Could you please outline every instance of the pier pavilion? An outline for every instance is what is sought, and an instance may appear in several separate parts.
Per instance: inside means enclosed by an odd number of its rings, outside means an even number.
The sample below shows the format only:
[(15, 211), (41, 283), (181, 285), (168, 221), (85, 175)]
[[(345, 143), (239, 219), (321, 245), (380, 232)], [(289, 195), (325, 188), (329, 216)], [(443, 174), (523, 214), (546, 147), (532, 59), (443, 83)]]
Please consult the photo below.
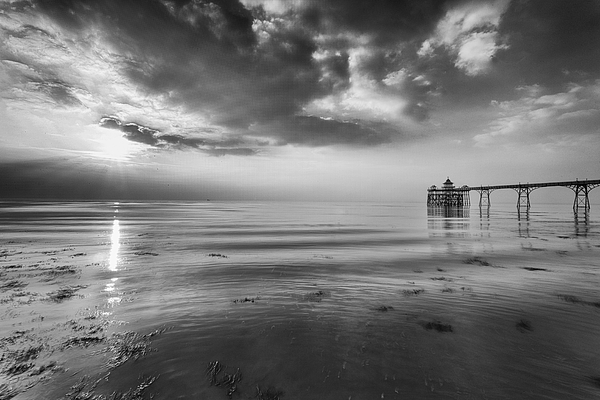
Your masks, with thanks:
[(434, 185), (428, 188), (427, 205), (431, 207), (466, 207), (470, 206), (469, 187), (465, 185), (459, 188), (455, 187), (453, 182), (448, 178), (443, 184), (441, 188), (439, 188)]

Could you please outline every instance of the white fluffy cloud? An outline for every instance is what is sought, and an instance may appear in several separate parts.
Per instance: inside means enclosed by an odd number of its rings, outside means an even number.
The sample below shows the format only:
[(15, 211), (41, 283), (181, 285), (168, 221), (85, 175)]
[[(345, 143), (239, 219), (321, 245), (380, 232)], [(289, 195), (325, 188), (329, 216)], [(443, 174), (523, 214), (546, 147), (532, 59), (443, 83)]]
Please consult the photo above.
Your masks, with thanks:
[(486, 72), (490, 67), (492, 58), (498, 50), (506, 47), (502, 42), (497, 30), (502, 15), (508, 6), (509, 0), (501, 0), (488, 3), (477, 2), (469, 3), (448, 11), (446, 15), (438, 24), (435, 34), (430, 38), (424, 41), (418, 53), (422, 57), (432, 56), (435, 48), (444, 47), (453, 55), (455, 66), (470, 76), (478, 75)]
[(267, 12), (277, 14), (283, 14), (291, 8), (295, 8), (300, 7), (306, 3), (306, 0), (241, 0), (241, 3), (248, 7), (253, 7), (262, 6)]
[(406, 78), (404, 71), (396, 71), (389, 74), (382, 80), (383, 86), (362, 69), (362, 65), (372, 56), (373, 51), (368, 46), (358, 44), (353, 48), (349, 50), (348, 68), (349, 74), (349, 87), (345, 90), (313, 101), (304, 108), (305, 113), (313, 115), (332, 116), (345, 120), (356, 119), (362, 119), (370, 121), (382, 120), (387, 121), (400, 122), (406, 118), (402, 113), (407, 104), (406, 100), (396, 92), (386, 91), (384, 86), (399, 87)]

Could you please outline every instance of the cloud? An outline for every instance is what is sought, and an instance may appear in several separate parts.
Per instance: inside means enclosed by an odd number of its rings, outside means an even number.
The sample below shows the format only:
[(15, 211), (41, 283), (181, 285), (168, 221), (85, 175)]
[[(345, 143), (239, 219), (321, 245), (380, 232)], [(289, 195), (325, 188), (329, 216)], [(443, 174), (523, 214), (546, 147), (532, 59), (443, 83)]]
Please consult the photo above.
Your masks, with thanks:
[[(85, 115), (88, 125), (95, 125), (104, 116), (114, 116), (124, 137), (154, 150), (197, 150), (211, 154), (254, 154), (283, 143), (301, 146), (328, 146), (332, 145), (373, 146), (410, 138), (429, 128), (440, 112), (499, 102), (515, 102), (523, 95), (514, 91), (515, 86), (541, 84), (550, 95), (560, 93), (569, 81), (582, 86), (598, 78), (600, 69), (598, 5), (574, 1), (572, 8), (559, 4), (500, 0), (483, 2), (418, 0), (373, 2), (330, 0), (315, 1), (207, 0), (149, 0), (143, 3), (112, 0), (35, 0), (0, 4), (0, 93), (17, 119), (32, 111), (50, 113), (57, 110)], [(589, 117), (575, 109), (568, 119)]]
[(550, 2), (541, 0), (513, 0), (505, 12), (499, 25), (499, 34), (506, 38), (508, 49), (498, 52), (497, 59), (502, 66), (503, 72), (522, 85), (542, 84), (557, 91), (566, 81), (575, 82), (583, 82), (600, 77), (600, 3), (595, 1)]
[(468, 75), (474, 76), (486, 73), (490, 68), (493, 59), (498, 50), (507, 48), (501, 41), (498, 29), (501, 18), (509, 4), (509, 0), (500, 0), (491, 2), (472, 2), (449, 10), (444, 17), (439, 21), (434, 35), (423, 42), (417, 54), (422, 57), (433, 57), (435, 47), (443, 46), (454, 56), (454, 65)]
[(390, 142), (394, 134), (399, 136), (400, 132), (385, 124), (370, 124), (360, 121), (341, 121), (313, 116), (298, 116), (278, 121), (262, 126), (258, 126), (253, 129), (268, 133), (273, 133), (280, 138), (279, 145), (292, 144), (309, 146), (313, 147), (335, 145), (360, 146), (372, 146)]
[(241, 3), (245, 5), (248, 9), (252, 8), (261, 7), (267, 12), (271, 14), (277, 14), (279, 15), (284, 14), (290, 11), (290, 9), (296, 9), (305, 7), (310, 1), (304, 0), (241, 0)]
[(486, 72), (490, 67), (491, 61), (498, 50), (503, 47), (496, 44), (497, 38), (495, 33), (487, 32), (484, 32), (471, 35), (463, 40), (458, 51), (457, 58), (455, 65), (459, 68), (465, 71), (467, 75), (475, 76)]
[[(0, 73), (2, 97), (11, 100), (11, 109), (27, 112), (34, 105), (41, 109), (85, 107), (99, 118), (104, 115), (115, 115), (121, 120), (137, 120), (140, 126), (157, 126), (156, 130), (180, 138), (176, 144), (157, 139), (155, 133), (140, 131), (137, 126), (123, 127), (127, 139), (159, 148), (188, 148), (202, 146), (217, 146), (223, 136), (236, 136), (255, 123), (296, 114), (303, 103), (333, 83), (319, 83), (319, 67), (312, 60), (314, 45), (298, 24), (265, 17), (274, 26), (265, 39), (257, 42), (260, 27), (253, 26), (255, 18), (237, 1), (202, 2), (198, 1), (151, 1), (141, 9), (139, 4), (116, 1), (54, 1), (50, 2), (27, 2), (18, 7), (5, 4), (6, 13), (0, 15), (3, 40), (0, 50), (3, 59)], [(330, 72), (332, 82), (343, 72), (343, 58), (333, 56), (322, 63)], [(252, 154), (257, 151), (242, 145), (239, 149), (209, 149), (214, 154)], [(201, 141), (187, 138), (189, 132), (207, 132)]]
[(132, 122), (124, 123), (115, 117), (104, 117), (100, 119), (99, 126), (104, 128), (115, 129), (123, 132), (123, 137), (131, 141), (144, 144), (159, 149), (183, 149), (187, 148), (199, 150), (211, 155), (221, 156), (226, 155), (254, 155), (258, 152), (255, 148), (239, 147), (245, 145), (244, 141), (231, 139), (217, 141), (209, 138), (189, 137), (173, 134), (162, 134), (159, 130), (140, 125)]
[(434, 28), (438, 20), (451, 5), (460, 2), (456, 1), (417, 0), (398, 1), (394, 0), (385, 0), (373, 2), (336, 0), (325, 0), (316, 2), (309, 2), (303, 13), (304, 18), (325, 31), (349, 31), (357, 35), (365, 35), (370, 37), (374, 46), (397, 46), (399, 42), (406, 42), (429, 34)]
[(100, 120), (100, 126), (107, 128), (117, 129), (123, 132), (125, 138), (132, 141), (153, 146), (157, 146), (159, 143), (159, 138), (155, 135), (159, 133), (159, 131), (154, 129), (142, 126), (135, 123), (127, 123), (123, 124), (117, 118), (105, 117)]
[(597, 136), (600, 131), (600, 111), (598, 107), (600, 100), (600, 79), (585, 86), (571, 83), (565, 91), (552, 93), (550, 89), (537, 85), (517, 88), (522, 95), (518, 100), (495, 102), (491, 104), (500, 111), (500, 116), (489, 124), (487, 131), (474, 137), (477, 144), (481, 146), (511, 143), (545, 143), (570, 138), (575, 141), (577, 137), (588, 136)]
[[(414, 100), (410, 81), (393, 85), (381, 84), (382, 80), (397, 68), (397, 62), (390, 64), (390, 53), (382, 50), (366, 51), (374, 39), (360, 38), (361, 32), (377, 35), (386, 34), (378, 25), (341, 20), (332, 13), (341, 6), (335, 2), (318, 10), (320, 18), (350, 30), (345, 39), (335, 36), (327, 27), (302, 24), (312, 8), (310, 2), (278, 14), (268, 14), (264, 8), (250, 10), (237, 1), (151, 1), (142, 9), (135, 3), (104, 0), (96, 2), (62, 0), (50, 2), (37, 1), (29, 8), (24, 6), (20, 13), (11, 12), (16, 21), (9, 32), (6, 50), (12, 58), (36, 71), (37, 77), (21, 74), (24, 87), (32, 82), (48, 96), (48, 103), (85, 107), (98, 116), (111, 115), (122, 121), (137, 121), (137, 125), (124, 125), (120, 128), (126, 139), (158, 148), (199, 148), (219, 136), (254, 135), (253, 126), (284, 122), (293, 131), (300, 129), (289, 125), (329, 102), (336, 103), (332, 109), (321, 108), (317, 114), (344, 122), (354, 112), (353, 120), (361, 119), (371, 124), (382, 116), (400, 123), (402, 114), (424, 119), (427, 114), (420, 93)], [(348, 137), (362, 133), (367, 135), (362, 141), (352, 138), (352, 143), (374, 144), (382, 141), (372, 139), (372, 128), (357, 131), (352, 124), (347, 126), (353, 131)], [(188, 138), (188, 131), (207, 131), (211, 129), (219, 132), (197, 140)], [(272, 142), (286, 142), (291, 135), (272, 129)], [(250, 147), (241, 145), (240, 150), (222, 150), (218, 153), (251, 154)], [(413, 8), (428, 11), (415, 3), (397, 10), (407, 12)], [(358, 15), (346, 9), (347, 18), (354, 19)], [(173, 143), (166, 140), (166, 134), (178, 139)], [(26, 89), (24, 97), (31, 96), (32, 88)], [(330, 143), (325, 138), (310, 143)], [(375, 41), (390, 44), (390, 38)], [(404, 29), (407, 38), (410, 30), (414, 27)], [(153, 131), (141, 130), (154, 125)]]
[(391, 124), (395, 124), (401, 130), (413, 121), (422, 121), (428, 119), (427, 99), (435, 90), (427, 79), (423, 76), (401, 67), (386, 54), (356, 40), (354, 46), (348, 50), (347, 77), (347, 84), (328, 95), (316, 99), (304, 106), (304, 114), (335, 118), (339, 120), (384, 121)]

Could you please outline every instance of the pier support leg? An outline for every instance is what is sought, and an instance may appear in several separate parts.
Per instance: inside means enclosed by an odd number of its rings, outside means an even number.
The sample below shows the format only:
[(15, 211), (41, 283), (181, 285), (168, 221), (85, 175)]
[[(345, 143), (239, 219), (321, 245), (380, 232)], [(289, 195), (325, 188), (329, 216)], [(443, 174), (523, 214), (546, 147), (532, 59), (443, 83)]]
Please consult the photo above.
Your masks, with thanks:
[(491, 205), (490, 198), (490, 192), (492, 192), (488, 189), (481, 189), (483, 190), (479, 191), (480, 195), (479, 206), (480, 208), (484, 207), (488, 207), (488, 209)]
[(471, 204), (470, 199), (470, 195), (468, 190), (466, 191), (464, 191), (462, 195), (463, 197), (463, 206), (470, 207)]
[(527, 213), (528, 212), (530, 208), (530, 194), (532, 190), (533, 192), (533, 188), (529, 187), (519, 187), (514, 190), (516, 190), (518, 195), (517, 204), (517, 209), (519, 213), (523, 207)]
[(573, 207), (574, 212), (577, 214), (580, 209), (583, 209), (586, 214), (590, 210), (589, 195), (589, 189), (587, 184), (577, 184), (572, 188), (575, 193), (575, 197)]

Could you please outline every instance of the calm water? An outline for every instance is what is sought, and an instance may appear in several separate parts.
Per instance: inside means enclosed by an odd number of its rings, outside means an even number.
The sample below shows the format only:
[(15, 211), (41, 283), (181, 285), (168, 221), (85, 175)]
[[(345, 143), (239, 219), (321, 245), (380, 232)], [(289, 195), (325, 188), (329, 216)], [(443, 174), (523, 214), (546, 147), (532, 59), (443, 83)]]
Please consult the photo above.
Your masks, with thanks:
[[(494, 205), (488, 214), (473, 206), (470, 213), (429, 213), (423, 205), (307, 203), (104, 203), (4, 203), (0, 206), (0, 261), (4, 282), (14, 278), (28, 284), (29, 302), (3, 301), (0, 305), (3, 338), (29, 335), (43, 349), (32, 364), (55, 363), (54, 372), (14, 398), (85, 399), (84, 392), (99, 396), (140, 388), (141, 398), (170, 399), (228, 399), (267, 399), (600, 399), (600, 206), (593, 206), (591, 216), (575, 218), (569, 205), (534, 205), (529, 215), (518, 217), (513, 205)], [(125, 332), (143, 337), (144, 354), (130, 352), (118, 366), (109, 362), (117, 353), (114, 339)], [(79, 271), (45, 280), (34, 274), (11, 275), (15, 270), (59, 264)], [(41, 296), (61, 287), (76, 287), (77, 296), (53, 302)], [(17, 385), (29, 379), (23, 374), (2, 375), (6, 385)], [(64, 342), (75, 334), (89, 339), (90, 343), (65, 347)], [(78, 328), (92, 320), (102, 322), (102, 329)], [(3, 299), (14, 292), (5, 287)]]

